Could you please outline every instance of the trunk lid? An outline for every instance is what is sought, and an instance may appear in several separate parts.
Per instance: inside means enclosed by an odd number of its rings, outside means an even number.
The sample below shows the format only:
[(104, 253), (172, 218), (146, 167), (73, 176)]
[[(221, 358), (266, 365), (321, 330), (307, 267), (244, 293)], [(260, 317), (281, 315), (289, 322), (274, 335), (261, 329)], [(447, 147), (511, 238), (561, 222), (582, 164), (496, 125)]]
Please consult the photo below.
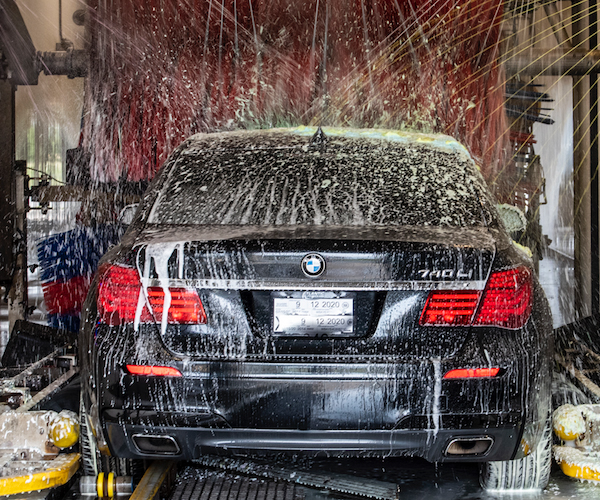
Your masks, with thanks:
[[(278, 359), (282, 357), (298, 359), (309, 357), (347, 359), (406, 356), (427, 357), (452, 355), (461, 346), (469, 331), (468, 327), (424, 327), (419, 325), (419, 319), (430, 290), (442, 289), (483, 290), (496, 253), (494, 240), (485, 228), (453, 229), (427, 228), (392, 228), (318, 227), (269, 228), (222, 226), (218, 227), (149, 229), (140, 234), (135, 245), (137, 265), (145, 286), (196, 288), (206, 312), (207, 325), (165, 325), (160, 318), (155, 318), (166, 346), (179, 354), (197, 357)], [(323, 259), (325, 270), (316, 277), (308, 276), (302, 260), (315, 255)]]

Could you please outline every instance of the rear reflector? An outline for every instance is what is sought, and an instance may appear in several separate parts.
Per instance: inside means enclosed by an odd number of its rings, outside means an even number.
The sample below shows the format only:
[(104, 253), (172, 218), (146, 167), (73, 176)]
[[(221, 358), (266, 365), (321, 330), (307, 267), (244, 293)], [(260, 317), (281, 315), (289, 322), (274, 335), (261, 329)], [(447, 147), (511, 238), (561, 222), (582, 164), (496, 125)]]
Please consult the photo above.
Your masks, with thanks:
[(477, 378), (488, 378), (497, 376), (500, 371), (500, 368), (495, 367), (493, 368), (486, 368), (464, 369), (457, 369), (451, 370), (444, 375), (443, 379), (454, 379)]
[(509, 329), (515, 329), (520, 328), (526, 324), (531, 313), (532, 305), (532, 281), (531, 272), (525, 267), (521, 266), (517, 268), (492, 273), (484, 291), (447, 290), (430, 292), (419, 321), (420, 325), (427, 326), (496, 326)]
[[(133, 268), (112, 265), (105, 265), (99, 270), (100, 280), (97, 302), (98, 313), (101, 322), (113, 326), (135, 321), (140, 295), (143, 290), (138, 271)], [(170, 301), (167, 316), (167, 324), (206, 324), (207, 318), (204, 309), (196, 290), (184, 288), (168, 288)], [(139, 322), (144, 323), (161, 322), (165, 301), (165, 290), (161, 287), (148, 287), (142, 303)]]
[(129, 373), (133, 375), (149, 376), (168, 377), (182, 377), (181, 372), (177, 369), (172, 367), (164, 366), (135, 365), (126, 365), (126, 368)]

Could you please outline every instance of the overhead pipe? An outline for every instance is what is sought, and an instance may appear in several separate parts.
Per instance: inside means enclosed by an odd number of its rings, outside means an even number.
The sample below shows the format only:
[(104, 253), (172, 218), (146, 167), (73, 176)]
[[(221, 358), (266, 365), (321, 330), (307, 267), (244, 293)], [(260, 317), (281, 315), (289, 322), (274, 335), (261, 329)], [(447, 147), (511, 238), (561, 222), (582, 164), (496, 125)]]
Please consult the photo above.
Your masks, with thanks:
[(43, 71), (47, 75), (65, 75), (70, 78), (83, 77), (87, 76), (89, 56), (88, 52), (84, 50), (75, 50), (72, 49), (64, 51), (38, 52), (37, 65), (39, 71)]

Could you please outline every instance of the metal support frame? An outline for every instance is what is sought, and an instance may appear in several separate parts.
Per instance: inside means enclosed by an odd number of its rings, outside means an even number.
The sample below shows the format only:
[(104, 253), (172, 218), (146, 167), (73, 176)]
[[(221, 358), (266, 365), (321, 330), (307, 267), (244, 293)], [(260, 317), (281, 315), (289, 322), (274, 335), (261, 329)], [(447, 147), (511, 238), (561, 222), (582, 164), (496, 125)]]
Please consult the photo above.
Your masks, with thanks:
[(573, 76), (573, 160), (574, 200), (575, 268), (575, 312), (581, 318), (600, 311), (600, 194), (598, 174), (599, 153), (598, 148), (598, 74), (600, 70), (600, 50), (598, 50), (597, 23), (598, 0), (584, 0), (571, 3), (571, 37), (563, 24), (555, 1), (541, 2), (557, 42), (558, 48), (550, 50), (526, 47), (519, 43), (516, 27), (509, 34), (511, 43), (505, 44), (502, 60), (507, 76), (521, 78), (544, 76)]
[[(591, 307), (593, 315), (600, 312), (600, 248), (599, 215), (598, 144), (598, 75), (594, 73), (589, 75), (590, 81), (590, 99), (591, 103), (590, 112), (590, 185), (591, 219), (590, 224), (591, 235), (590, 239), (591, 251)], [(589, 19), (589, 38), (590, 48), (596, 50), (598, 44), (597, 35), (597, 15), (598, 7), (597, 0), (590, 2)]]
[[(35, 48), (24, 21), (14, 0), (0, 0), (0, 50), (6, 62), (6, 75), (0, 77), (9, 79), (13, 85), (38, 85), (38, 76), (41, 71), (48, 75), (66, 75), (71, 78), (86, 76), (87, 72), (88, 56), (87, 51), (68, 48), (68, 50), (58, 50), (54, 52), (37, 52)], [(62, 38), (57, 48), (66, 47), (65, 40)]]
[(12, 185), (14, 160), (15, 156), (15, 87), (9, 82), (5, 80), (0, 80), (0, 179), (3, 179), (0, 183), (0, 284), (8, 289), (11, 285), (14, 265), (13, 244), (15, 203)]
[(559, 9), (556, 1), (547, 1), (542, 4), (548, 21), (554, 33), (556, 39), (559, 46), (568, 49), (572, 47), (569, 34), (564, 25), (561, 18)]
[(24, 194), (25, 175), (16, 169), (15, 156), (15, 87), (10, 81), (0, 80), (0, 175), (3, 180), (0, 184), (0, 200), (2, 201), (0, 211), (0, 284), (5, 288), (8, 301), (9, 313), (9, 330), (15, 322), (26, 317), (27, 298), (26, 249), (26, 216)]
[(32, 41), (18, 7), (14, 0), (0, 0), (0, 47), (7, 64), (7, 76), (13, 85), (37, 85), (38, 81), (39, 70), (36, 63), (37, 55)]
[(12, 286), (8, 295), (9, 315), (9, 330), (11, 333), (15, 323), (19, 320), (23, 320), (27, 319), (28, 301), (27, 258), (27, 213), (28, 205), (26, 202), (25, 194), (27, 187), (26, 165), (24, 161), (16, 162), (13, 163), (13, 181), (14, 219), (13, 254), (15, 259), (13, 273)]
[[(573, 152), (574, 166), (574, 223), (575, 245), (575, 308), (580, 317), (591, 315), (592, 264), (591, 247), (591, 200), (590, 181), (591, 177), (590, 146), (590, 111), (591, 107), (590, 96), (590, 78), (586, 76), (574, 77), (573, 96), (573, 106), (574, 148)], [(572, 7), (573, 25), (573, 45), (577, 47), (585, 47), (588, 43), (588, 26), (589, 18), (583, 14), (589, 11), (589, 5), (587, 1), (573, 3)]]
[[(24, 162), (15, 162), (15, 91), (17, 85), (37, 85), (39, 72), (43, 71), (48, 75), (66, 75), (71, 78), (82, 77), (87, 74), (88, 55), (86, 51), (69, 49), (42, 53), (36, 51), (18, 7), (14, 0), (0, 0), (0, 180), (0, 271), (0, 285), (5, 289), (9, 304), (9, 332), (16, 321), (26, 319), (28, 302), (27, 293), (27, 263), (26, 220), (27, 204), (25, 199), (28, 188)], [(65, 42), (61, 33), (61, 43)]]

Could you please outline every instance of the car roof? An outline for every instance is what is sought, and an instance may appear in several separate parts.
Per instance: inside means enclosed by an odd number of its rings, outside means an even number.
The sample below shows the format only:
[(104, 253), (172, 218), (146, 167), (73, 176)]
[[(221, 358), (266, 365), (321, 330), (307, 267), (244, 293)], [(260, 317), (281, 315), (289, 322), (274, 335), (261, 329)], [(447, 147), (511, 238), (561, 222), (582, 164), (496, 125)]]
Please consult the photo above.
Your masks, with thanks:
[(192, 136), (183, 144), (183, 149), (191, 148), (196, 149), (249, 149), (286, 148), (307, 146), (320, 127), (326, 137), (332, 140), (339, 139), (338, 143), (350, 144), (373, 142), (386, 142), (403, 146), (418, 145), (448, 153), (458, 153), (473, 162), (473, 159), (464, 146), (455, 139), (447, 135), (422, 133), (402, 130), (368, 129), (334, 127), (298, 126), (299, 127), (264, 129), (240, 130), (210, 133), (200, 133)]

